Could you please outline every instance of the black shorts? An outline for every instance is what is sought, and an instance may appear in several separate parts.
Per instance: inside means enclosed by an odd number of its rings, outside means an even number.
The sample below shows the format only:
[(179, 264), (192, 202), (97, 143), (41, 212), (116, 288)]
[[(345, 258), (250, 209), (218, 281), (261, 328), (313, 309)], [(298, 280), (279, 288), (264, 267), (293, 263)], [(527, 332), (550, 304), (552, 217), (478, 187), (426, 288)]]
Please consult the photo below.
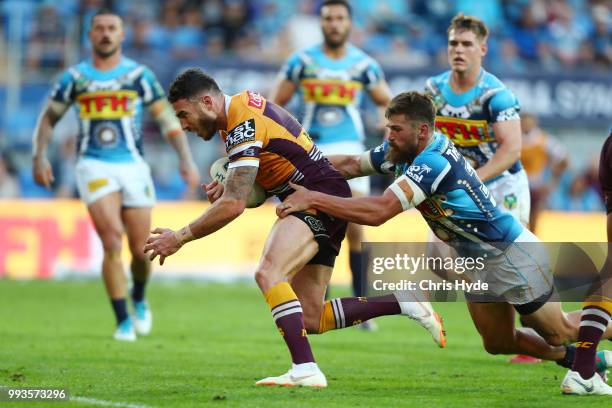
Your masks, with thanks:
[(316, 264), (334, 267), (335, 259), (339, 253), (341, 243), (345, 235), (347, 226), (347, 222), (341, 219), (334, 217), (322, 212), (298, 212), (289, 214), (303, 221), (310, 229), (313, 233), (315, 239), (319, 245), (319, 249), (317, 253), (307, 264)]

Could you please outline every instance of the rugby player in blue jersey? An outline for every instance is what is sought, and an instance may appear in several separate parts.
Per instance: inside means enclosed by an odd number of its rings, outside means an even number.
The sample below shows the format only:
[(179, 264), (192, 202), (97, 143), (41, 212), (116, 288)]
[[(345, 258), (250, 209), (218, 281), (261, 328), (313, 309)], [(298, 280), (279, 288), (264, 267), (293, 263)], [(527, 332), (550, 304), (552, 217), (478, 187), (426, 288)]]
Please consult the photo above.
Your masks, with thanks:
[[(69, 68), (61, 77), (52, 91), (50, 97), (39, 118), (33, 137), (33, 176), (38, 184), (49, 188), (55, 179), (45, 153), (54, 127), (72, 104), (77, 111), (80, 127), (77, 144), (79, 157), (76, 167), (76, 176), (79, 193), (87, 208), (103, 246), (102, 276), (116, 317), (117, 327), (114, 336), (115, 340), (134, 341), (137, 335), (147, 335), (151, 331), (152, 314), (145, 298), (145, 286), (150, 274), (150, 262), (143, 249), (151, 227), (151, 209), (155, 201), (155, 193), (149, 167), (142, 157), (141, 120), (145, 107), (159, 125), (162, 132), (179, 155), (181, 175), (191, 187), (195, 187), (199, 179), (198, 171), (193, 161), (185, 135), (154, 74), (146, 67), (122, 56), (121, 45), (124, 39), (123, 21), (120, 16), (108, 10), (101, 10), (93, 16), (89, 36), (92, 46), (92, 58)], [(127, 233), (129, 248), (132, 256), (131, 269), (133, 284), (131, 295), (135, 311), (134, 320), (129, 316), (126, 304), (127, 287), (121, 257), (123, 231)]]
[[(380, 65), (363, 51), (348, 42), (351, 26), (351, 8), (347, 0), (325, 0), (320, 7), (320, 21), (324, 42), (298, 51), (286, 61), (279, 74), (279, 80), (272, 91), (269, 99), (282, 106), (289, 102), (295, 93), (299, 94), (302, 113), (301, 121), (311, 137), (326, 156), (337, 154), (359, 154), (365, 151), (364, 142), (365, 135), (363, 122), (359, 110), (365, 91), (380, 109), (380, 122), (384, 122), (384, 108), (392, 97)], [(347, 230), (347, 239), (349, 246), (349, 260), (353, 283), (354, 296), (362, 296), (361, 267), (361, 243), (363, 239), (363, 229), (360, 225), (349, 223)], [(353, 195), (368, 195), (370, 190), (369, 178), (362, 178), (348, 181)], [(374, 328), (373, 322), (367, 322), (359, 327), (370, 329)]]
[[(297, 191), (277, 207), (277, 215), (283, 217), (295, 211), (313, 208), (352, 222), (368, 225), (380, 225), (403, 211), (416, 207), (437, 237), (455, 249), (459, 255), (485, 253), (490, 255), (484, 273), (466, 272), (468, 279), (488, 283), (489, 289), (474, 296), (466, 296), (473, 321), (483, 340), (485, 349), (492, 354), (524, 354), (539, 358), (556, 361), (567, 368), (573, 363), (574, 349), (564, 345), (577, 339), (579, 311), (569, 316), (562, 311), (559, 302), (549, 302), (554, 292), (546, 254), (539, 245), (539, 240), (513, 216), (497, 207), (494, 199), (473, 168), (446, 137), (434, 130), (436, 108), (430, 98), (417, 92), (408, 92), (397, 95), (390, 103), (386, 111), (390, 133), (388, 141), (377, 148), (360, 155), (338, 155), (330, 158), (335, 167), (347, 178), (379, 173), (396, 172), (396, 181), (379, 197), (342, 198), (311, 191), (296, 185), (291, 186)], [(477, 316), (472, 308), (482, 300), (504, 306), (511, 311), (490, 316)], [(590, 380), (599, 394), (606, 394), (611, 389), (599, 375)], [(519, 313), (526, 328), (515, 328), (514, 309)], [(604, 371), (609, 363), (602, 357), (600, 371)], [(609, 338), (612, 334), (612, 328), (608, 327), (602, 338)]]

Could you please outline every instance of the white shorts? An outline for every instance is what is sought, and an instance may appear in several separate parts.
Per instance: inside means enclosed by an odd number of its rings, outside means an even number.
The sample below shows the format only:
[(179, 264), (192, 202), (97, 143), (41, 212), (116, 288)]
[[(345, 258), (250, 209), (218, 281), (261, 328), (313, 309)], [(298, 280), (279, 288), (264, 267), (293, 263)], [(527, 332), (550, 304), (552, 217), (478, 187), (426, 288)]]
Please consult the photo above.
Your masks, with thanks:
[[(530, 303), (551, 292), (553, 288), (553, 277), (550, 269), (547, 249), (536, 236), (525, 228), (515, 241), (499, 255), (492, 258), (487, 258), (485, 262), (486, 268), (482, 270), (472, 270), (465, 273), (472, 281), (479, 281), (488, 283), (488, 290), (474, 293), (477, 296), (491, 296), (495, 298), (502, 298), (510, 304), (519, 305)], [(469, 301), (470, 296), (465, 295)]]
[(530, 197), (528, 179), (525, 170), (521, 169), (518, 173), (505, 176), (485, 185), (491, 193), (497, 204), (498, 208), (511, 213), (525, 226), (529, 224), (530, 206)]
[(110, 193), (117, 191), (121, 192), (123, 207), (152, 207), (155, 203), (155, 192), (149, 165), (144, 161), (121, 163), (107, 162), (89, 158), (79, 158), (76, 165), (76, 179), (80, 197), (85, 204), (89, 205), (100, 198)]
[[(343, 142), (323, 144), (317, 144), (317, 147), (322, 151), (325, 156), (338, 155), (360, 155), (366, 150), (364, 145), (360, 142), (354, 141), (349, 141), (347, 142)], [(364, 195), (370, 195), (370, 181), (369, 177), (359, 177), (353, 179), (347, 180), (352, 191)]]

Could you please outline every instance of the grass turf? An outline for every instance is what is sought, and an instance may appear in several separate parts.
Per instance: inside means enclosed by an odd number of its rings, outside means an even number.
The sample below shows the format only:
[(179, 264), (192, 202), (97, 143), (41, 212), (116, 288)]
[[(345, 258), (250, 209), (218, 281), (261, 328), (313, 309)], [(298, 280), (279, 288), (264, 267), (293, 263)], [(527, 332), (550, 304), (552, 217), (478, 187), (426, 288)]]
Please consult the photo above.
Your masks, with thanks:
[[(254, 382), (260, 378), (285, 372), (289, 365), (289, 356), (257, 287), (243, 284), (226, 285), (183, 282), (150, 284), (149, 298), (155, 317), (153, 335), (131, 344), (113, 341), (114, 320), (101, 281), (47, 281), (23, 282), (0, 280), (0, 385), (15, 387), (67, 387), (72, 395), (125, 404), (138, 404), (155, 407), (238, 406), (294, 406), (368, 407), (372, 406), (459, 407), (597, 407), (606, 405), (606, 397), (569, 397), (560, 395), (559, 386), (565, 370), (552, 363), (517, 365), (507, 363), (508, 356), (490, 356), (485, 353), (463, 303), (448, 303), (435, 305), (447, 322), (448, 346), (443, 350), (437, 348), (423, 329), (405, 317), (393, 316), (377, 319), (380, 331), (370, 333), (351, 328), (310, 337), (318, 363), (327, 376), (329, 385), (325, 390), (254, 387)], [(25, 404), (0, 402), (0, 406), (71, 407), (86, 406), (88, 402), (29, 402)], [(345, 289), (332, 290), (332, 296), (346, 295)]]

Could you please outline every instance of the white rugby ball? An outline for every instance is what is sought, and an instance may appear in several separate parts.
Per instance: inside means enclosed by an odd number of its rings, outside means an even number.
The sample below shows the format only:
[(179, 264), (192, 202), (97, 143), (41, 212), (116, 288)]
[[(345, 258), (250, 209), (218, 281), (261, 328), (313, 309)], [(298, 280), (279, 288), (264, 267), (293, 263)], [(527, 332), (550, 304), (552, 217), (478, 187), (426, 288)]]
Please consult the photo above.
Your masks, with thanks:
[[(217, 160), (211, 165), (210, 172), (211, 178), (217, 181), (225, 186), (229, 161), (228, 157), (222, 157)], [(245, 206), (248, 208), (254, 208), (259, 206), (265, 202), (267, 198), (266, 192), (260, 184), (255, 181), (250, 195)]]

